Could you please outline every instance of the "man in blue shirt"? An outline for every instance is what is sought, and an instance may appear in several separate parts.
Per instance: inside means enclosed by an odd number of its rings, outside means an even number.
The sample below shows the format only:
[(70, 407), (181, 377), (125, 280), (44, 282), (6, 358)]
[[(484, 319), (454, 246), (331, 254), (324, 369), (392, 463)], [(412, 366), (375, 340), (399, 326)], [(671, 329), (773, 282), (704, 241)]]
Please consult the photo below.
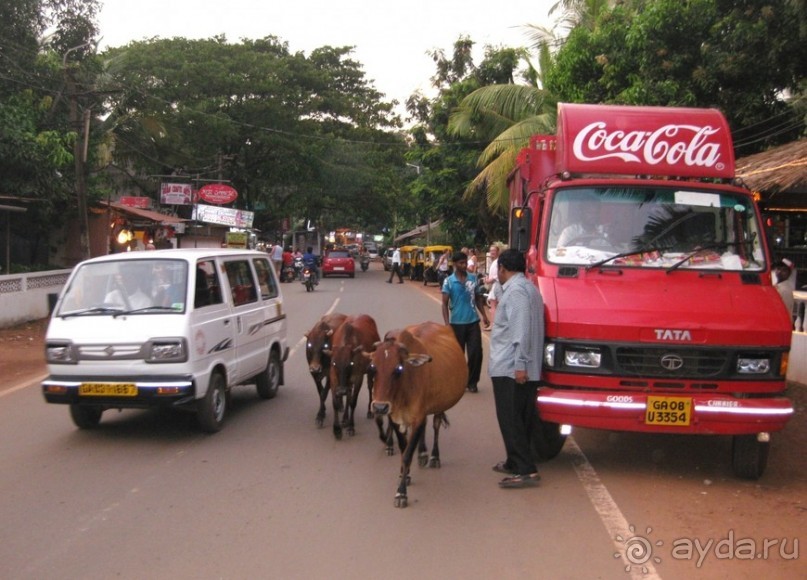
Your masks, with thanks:
[(467, 255), (462, 252), (455, 252), (452, 257), (454, 272), (444, 280), (442, 287), (442, 313), (445, 324), (451, 326), (463, 351), (467, 353), (469, 377), (467, 388), (472, 393), (478, 392), (478, 382), (480, 377), (483, 354), (481, 333), (479, 323), (481, 314), (487, 328), (489, 322), (484, 307), (483, 289), (479, 283), (477, 275), (467, 272)]
[(498, 483), (502, 488), (519, 488), (537, 485), (539, 478), (531, 449), (531, 432), (535, 425), (535, 401), (541, 373), (544, 336), (544, 307), (542, 298), (536, 287), (525, 276), (525, 257), (515, 249), (507, 249), (498, 257), (498, 279), (502, 286), (502, 293), (496, 312), (495, 322), (490, 339), (489, 372), (492, 380), (497, 417), (505, 447), (507, 459), (494, 466), (492, 470), (509, 475)]
[(303, 255), (303, 264), (311, 270), (314, 277), (314, 283), (318, 284), (319, 275), (317, 262), (318, 262), (317, 256), (313, 252), (313, 248), (309, 245)]

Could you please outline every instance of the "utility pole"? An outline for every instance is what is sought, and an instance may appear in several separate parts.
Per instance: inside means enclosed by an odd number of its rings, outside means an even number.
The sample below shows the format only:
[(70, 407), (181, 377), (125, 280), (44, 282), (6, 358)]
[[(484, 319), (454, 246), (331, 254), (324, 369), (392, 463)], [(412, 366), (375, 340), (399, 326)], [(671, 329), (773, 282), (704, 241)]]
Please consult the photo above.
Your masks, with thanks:
[(83, 115), (79, 115), (78, 104), (78, 93), (72, 73), (68, 67), (67, 57), (71, 52), (92, 44), (88, 42), (68, 49), (63, 56), (63, 69), (70, 102), (69, 111), (69, 118), (70, 126), (74, 128), (76, 135), (73, 147), (75, 174), (75, 182), (79, 228), (80, 256), (82, 260), (90, 258), (86, 174), (86, 167), (90, 124), (91, 112), (89, 108), (84, 110)]

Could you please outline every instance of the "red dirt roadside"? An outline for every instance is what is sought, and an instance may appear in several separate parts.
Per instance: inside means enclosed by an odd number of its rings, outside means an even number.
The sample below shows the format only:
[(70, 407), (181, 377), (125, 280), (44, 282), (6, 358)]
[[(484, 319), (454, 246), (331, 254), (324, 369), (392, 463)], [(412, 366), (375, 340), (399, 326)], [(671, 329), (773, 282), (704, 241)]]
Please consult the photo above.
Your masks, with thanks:
[(44, 318), (7, 328), (0, 328), (0, 392), (23, 382), (33, 380), (47, 373), (44, 354), (44, 338), (47, 327), (48, 319)]

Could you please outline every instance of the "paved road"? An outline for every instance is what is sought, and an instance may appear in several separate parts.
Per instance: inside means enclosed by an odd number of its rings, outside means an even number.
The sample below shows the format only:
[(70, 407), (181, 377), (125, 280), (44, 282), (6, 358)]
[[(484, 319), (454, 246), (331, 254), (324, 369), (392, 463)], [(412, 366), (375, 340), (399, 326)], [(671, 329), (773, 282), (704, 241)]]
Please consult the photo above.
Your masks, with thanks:
[[(329, 428), (315, 428), (316, 395), (304, 362), (302, 335), (325, 310), (372, 314), (381, 332), (425, 319), (441, 320), (437, 289), (412, 283), (387, 285), (378, 262), (369, 273), (357, 272), (356, 279), (327, 279), (310, 295), (299, 284), (283, 285), (289, 311), (291, 358), (287, 367), (287, 383), (274, 401), (260, 401), (251, 387), (237, 391), (225, 429), (210, 437), (196, 431), (188, 414), (135, 411), (106, 412), (98, 431), (76, 431), (64, 407), (44, 404), (36, 384), (0, 395), (0, 534), (0, 577), (11, 579), (76, 578), (88, 579), (131, 578), (497, 578), (807, 578), (805, 557), (793, 558), (793, 541), (804, 531), (805, 485), (802, 464), (788, 459), (793, 451), (774, 446), (768, 475), (760, 482), (738, 482), (731, 477), (727, 441), (720, 438), (668, 438), (579, 430), (557, 459), (542, 466), (543, 481), (538, 489), (500, 490), (490, 466), (502, 458), (489, 378), (482, 381), (479, 395), (466, 395), (448, 415), (452, 426), (441, 435), (442, 470), (414, 469), (407, 510), (392, 507), (400, 456), (385, 457), (372, 422), (360, 417), (355, 437), (336, 442)], [(739, 560), (738, 540), (788, 539), (785, 549), (771, 548), (767, 559)], [(731, 538), (730, 558), (720, 558), (714, 544)], [(640, 563), (642, 546), (649, 546), (648, 561)]]

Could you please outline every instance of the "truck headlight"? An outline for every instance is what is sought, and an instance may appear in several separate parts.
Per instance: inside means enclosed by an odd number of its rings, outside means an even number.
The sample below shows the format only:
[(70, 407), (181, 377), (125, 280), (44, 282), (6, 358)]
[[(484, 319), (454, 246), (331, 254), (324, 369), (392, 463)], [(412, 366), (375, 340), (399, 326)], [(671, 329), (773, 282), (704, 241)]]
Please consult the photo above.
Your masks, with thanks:
[(768, 374), (771, 368), (770, 359), (768, 358), (739, 358), (737, 362), (737, 372), (740, 374)]
[(188, 357), (186, 344), (184, 339), (158, 339), (150, 341), (146, 346), (144, 359), (148, 363), (175, 363), (187, 361)]
[(549, 367), (555, 367), (555, 343), (550, 343), (545, 345), (544, 352), (544, 358), (545, 364)]
[(46, 362), (52, 364), (77, 364), (75, 353), (71, 342), (64, 342), (48, 342), (45, 348)]
[(599, 351), (587, 349), (576, 349), (572, 347), (566, 347), (564, 354), (564, 362), (567, 367), (588, 368), (599, 368), (601, 365), (601, 360), (602, 356)]

